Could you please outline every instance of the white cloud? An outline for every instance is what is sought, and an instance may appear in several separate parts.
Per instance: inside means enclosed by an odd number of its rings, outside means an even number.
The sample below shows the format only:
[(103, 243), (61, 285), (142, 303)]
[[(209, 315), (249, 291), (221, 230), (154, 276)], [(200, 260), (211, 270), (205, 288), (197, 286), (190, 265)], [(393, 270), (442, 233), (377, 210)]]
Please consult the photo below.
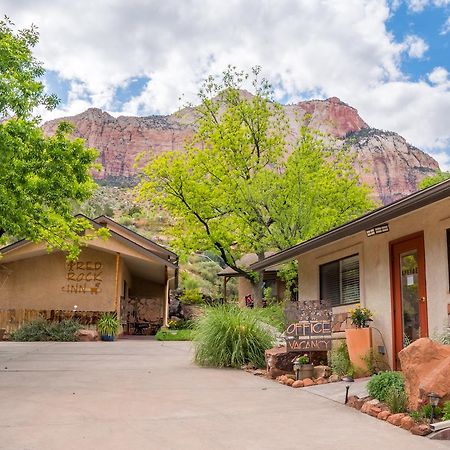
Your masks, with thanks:
[(443, 25), (440, 33), (441, 35), (445, 35), (450, 32), (450, 16), (449, 16), (446, 21)]
[[(416, 13), (422, 12), (427, 6), (444, 7), (450, 5), (450, 0), (405, 0), (405, 4), (406, 3), (409, 10)], [(397, 0), (396, 3), (400, 3)]]
[(430, 82), (436, 85), (440, 86), (449, 87), (449, 73), (445, 68), (441, 67), (435, 67), (432, 71), (432, 72), (428, 74), (428, 78)]
[[(201, 80), (210, 73), (218, 74), (230, 64), (247, 71), (254, 65), (261, 65), (265, 76), (275, 85), (277, 98), (296, 102), (307, 94), (318, 93), (324, 97), (337, 96), (358, 109), (364, 119), (373, 126), (398, 132), (420, 148), (444, 150), (450, 136), (446, 118), (450, 116), (450, 100), (444, 86), (436, 82), (438, 73), (430, 74), (429, 82), (410, 82), (399, 67), (404, 53), (413, 58), (423, 58), (428, 46), (420, 37), (411, 35), (403, 42), (397, 42), (385, 26), (391, 11), (384, 0), (296, 0), (277, 0), (275, 9), (272, 3), (259, 0), (201, 0), (164, 0), (98, 0), (90, 2), (3, 0), (3, 9), (21, 27), (34, 23), (40, 27), (41, 39), (36, 51), (45, 66), (70, 82), (69, 101), (51, 116), (78, 113), (90, 106), (100, 107), (116, 114), (169, 114), (180, 106), (179, 98), (184, 92), (186, 101), (194, 101)], [(119, 108), (115, 102), (115, 91), (137, 76), (150, 79), (142, 90)]]
[(421, 38), (415, 35), (407, 35), (402, 45), (404, 49), (407, 53), (409, 57), (414, 58), (422, 58), (425, 53), (429, 48), (426, 42)]

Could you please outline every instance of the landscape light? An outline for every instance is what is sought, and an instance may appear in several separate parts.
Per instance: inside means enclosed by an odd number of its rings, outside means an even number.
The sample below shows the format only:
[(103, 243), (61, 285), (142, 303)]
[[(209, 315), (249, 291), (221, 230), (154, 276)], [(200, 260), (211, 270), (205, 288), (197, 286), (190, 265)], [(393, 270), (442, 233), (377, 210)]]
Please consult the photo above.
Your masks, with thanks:
[(346, 385), (345, 387), (346, 391), (345, 398), (345, 402), (343, 403), (347, 404), (348, 402), (348, 397), (350, 385)]
[(389, 232), (389, 224), (387, 223), (383, 223), (385, 224), (378, 225), (372, 228), (366, 230), (366, 233), (368, 237), (374, 236), (375, 235), (384, 233)]
[(432, 408), (431, 414), (430, 423), (434, 423), (433, 422), (435, 415), (435, 409), (438, 405), (441, 398), (440, 396), (433, 392), (430, 392), (428, 395), (429, 402)]

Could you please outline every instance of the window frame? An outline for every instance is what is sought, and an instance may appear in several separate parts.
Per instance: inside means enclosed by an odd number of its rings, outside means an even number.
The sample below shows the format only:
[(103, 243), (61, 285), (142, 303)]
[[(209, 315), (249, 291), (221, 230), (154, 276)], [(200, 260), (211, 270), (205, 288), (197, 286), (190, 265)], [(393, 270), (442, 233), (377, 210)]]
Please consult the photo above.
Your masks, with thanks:
[[(360, 258), (360, 253), (353, 253), (353, 254), (324, 263), (319, 265), (319, 289), (320, 299), (327, 300), (331, 300), (331, 307), (337, 307), (350, 305), (360, 303), (361, 289), (361, 281)], [(342, 262), (351, 258), (357, 257), (358, 267), (358, 299), (350, 302), (343, 302), (343, 293), (344, 287), (342, 283), (343, 277)], [(335, 300), (329, 298), (323, 298), (323, 292), (322, 271), (326, 266), (338, 263), (338, 271), (339, 285), (338, 289), (339, 297), (339, 301), (337, 304)]]

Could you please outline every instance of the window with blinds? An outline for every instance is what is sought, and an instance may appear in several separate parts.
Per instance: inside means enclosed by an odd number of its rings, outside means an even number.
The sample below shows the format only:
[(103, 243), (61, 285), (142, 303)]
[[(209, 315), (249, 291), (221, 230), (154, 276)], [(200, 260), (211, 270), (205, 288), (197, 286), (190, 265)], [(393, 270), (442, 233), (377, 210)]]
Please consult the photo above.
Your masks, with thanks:
[(359, 262), (359, 255), (352, 255), (352, 256), (328, 263), (320, 266), (320, 298), (330, 300), (333, 306), (352, 303), (359, 302), (360, 298)]

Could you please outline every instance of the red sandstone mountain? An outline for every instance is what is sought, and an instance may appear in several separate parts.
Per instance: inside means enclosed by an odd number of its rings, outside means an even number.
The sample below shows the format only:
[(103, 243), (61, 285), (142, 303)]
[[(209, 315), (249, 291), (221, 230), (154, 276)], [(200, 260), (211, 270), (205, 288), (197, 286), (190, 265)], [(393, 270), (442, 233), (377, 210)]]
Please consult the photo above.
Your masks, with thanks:
[[(431, 174), (438, 168), (438, 164), (432, 157), (408, 143), (398, 134), (370, 128), (358, 114), (357, 110), (342, 102), (336, 96), (325, 100), (312, 100), (284, 106), (286, 113), (291, 123), (294, 138), (300, 123), (307, 123), (310, 128), (329, 134), (356, 151), (362, 166), (360, 170), (362, 179), (373, 187), (383, 203), (387, 204), (417, 190), (417, 183), (425, 176)], [(134, 117), (121, 116), (116, 118), (98, 109), (92, 108), (80, 114), (63, 119), (73, 123), (75, 127), (75, 136), (84, 138), (87, 145), (99, 150), (103, 169), (96, 177), (107, 182), (117, 182), (130, 181), (135, 175), (134, 160), (139, 153), (150, 148), (156, 153), (177, 149), (182, 149), (184, 140), (192, 134), (192, 112), (190, 108), (183, 110), (181, 115)], [(43, 128), (46, 133), (53, 134), (61, 118), (44, 123)]]

